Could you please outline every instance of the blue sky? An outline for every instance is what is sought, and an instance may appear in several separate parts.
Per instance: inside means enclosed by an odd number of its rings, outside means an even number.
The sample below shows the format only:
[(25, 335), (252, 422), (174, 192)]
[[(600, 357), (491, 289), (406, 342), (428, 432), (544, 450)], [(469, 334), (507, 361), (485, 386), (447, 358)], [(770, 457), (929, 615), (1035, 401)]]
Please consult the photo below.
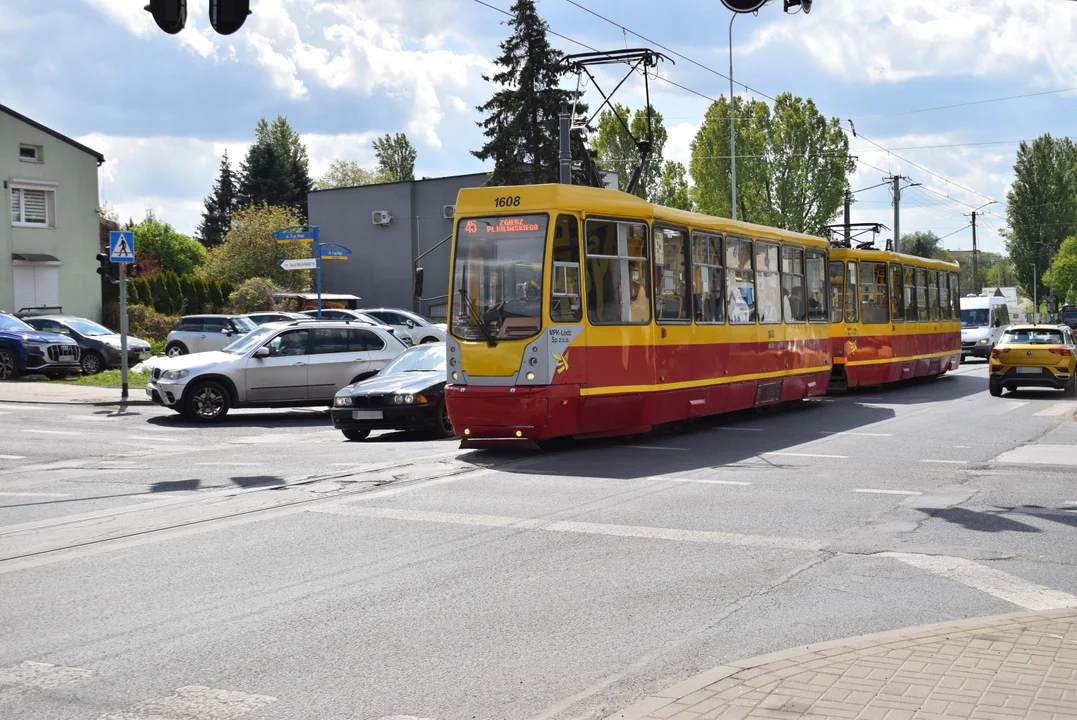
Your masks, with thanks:
[[(148, 208), (186, 233), (193, 231), (224, 150), (238, 163), (260, 116), (286, 115), (308, 144), (314, 176), (338, 156), (373, 166), (370, 139), (386, 132), (406, 131), (418, 150), (417, 174), (431, 176), (480, 170), (483, 166), (468, 153), (481, 143), (475, 107), (489, 97), (491, 86), (482, 80), (506, 32), (503, 15), (472, 0), (251, 0), (254, 13), (237, 35), (221, 37), (208, 28), (206, 0), (189, 0), (189, 26), (176, 37), (159, 32), (140, 0), (16, 0), (0, 13), (0, 55), (9, 71), (0, 75), (1, 102), (106, 154), (100, 195), (124, 217), (142, 218)], [(769, 96), (786, 91), (813, 99), (825, 115), (854, 120), (857, 131), (894, 154), (858, 138), (851, 145), (861, 162), (851, 182), (854, 190), (879, 183), (884, 171), (896, 171), (923, 185), (903, 195), (902, 230), (933, 229), (955, 250), (972, 247), (965, 213), (993, 199), (979, 228), (982, 249), (999, 250), (1016, 143), (1045, 133), (1076, 136), (1077, 91), (914, 114), (910, 110), (1077, 87), (1077, 55), (1070, 50), (1077, 33), (1077, 2), (1054, 0), (817, 0), (810, 15), (785, 15), (776, 0), (754, 16), (739, 16), (734, 25), (735, 78)], [(728, 72), (728, 13), (717, 0), (675, 0), (659, 5), (631, 0), (577, 0), (579, 4), (721, 73)], [(648, 42), (563, 0), (538, 0), (539, 11), (555, 31), (600, 49), (648, 46)], [(652, 99), (671, 129), (665, 157), (684, 162), (708, 101), (665, 83), (653, 82)], [(712, 98), (728, 91), (728, 81), (681, 58), (660, 68), (662, 76)], [(889, 192), (884, 188), (858, 194), (852, 220), (892, 223)], [(619, 101), (642, 105), (641, 87), (627, 89)], [(583, 48), (554, 36), (554, 43), (570, 53)], [(512, 0), (486, 0), (507, 10)]]

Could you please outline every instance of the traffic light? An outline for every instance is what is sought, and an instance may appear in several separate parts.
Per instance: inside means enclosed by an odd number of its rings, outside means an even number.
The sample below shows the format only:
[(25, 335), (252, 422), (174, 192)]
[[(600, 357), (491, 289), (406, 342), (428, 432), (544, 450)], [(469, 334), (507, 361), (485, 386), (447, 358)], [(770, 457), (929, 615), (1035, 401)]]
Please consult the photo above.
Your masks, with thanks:
[(95, 271), (99, 274), (107, 281), (115, 283), (119, 280), (117, 264), (112, 262), (108, 253), (103, 252), (95, 255), (100, 267)]
[(129, 263), (125, 265), (125, 274), (128, 279), (136, 279), (140, 277), (142, 273), (142, 266), (138, 263)]
[(1058, 300), (1057, 296), (1052, 293), (1047, 299), (1047, 305), (1048, 313), (1052, 315), (1058, 313)]
[(784, 11), (787, 12), (793, 7), (800, 6), (802, 10), (805, 14), (810, 13), (812, 5), (812, 0), (784, 0)]
[(246, 18), (250, 13), (250, 0), (210, 0), (209, 9), (210, 23), (216, 32), (223, 35), (228, 35), (237, 31), (243, 24)]
[(176, 34), (184, 28), (187, 17), (187, 0), (150, 0), (144, 9), (152, 14), (158, 27), (168, 34)]

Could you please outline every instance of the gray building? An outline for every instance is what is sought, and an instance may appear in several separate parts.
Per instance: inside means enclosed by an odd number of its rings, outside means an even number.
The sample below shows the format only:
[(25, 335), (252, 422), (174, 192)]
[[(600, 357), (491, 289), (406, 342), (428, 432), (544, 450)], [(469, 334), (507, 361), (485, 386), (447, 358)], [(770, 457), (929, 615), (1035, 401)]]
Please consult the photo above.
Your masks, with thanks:
[[(474, 174), (317, 191), (309, 194), (309, 222), (320, 227), (320, 241), (338, 243), (353, 252), (348, 261), (324, 261), (322, 266), (323, 292), (361, 296), (360, 307), (395, 307), (414, 310), (438, 320), (445, 319), (448, 293), (450, 242), (439, 244), (453, 232), (453, 213), (459, 189), (485, 185), (488, 174)], [(413, 296), (414, 267), (424, 267), (423, 301), (419, 302)]]

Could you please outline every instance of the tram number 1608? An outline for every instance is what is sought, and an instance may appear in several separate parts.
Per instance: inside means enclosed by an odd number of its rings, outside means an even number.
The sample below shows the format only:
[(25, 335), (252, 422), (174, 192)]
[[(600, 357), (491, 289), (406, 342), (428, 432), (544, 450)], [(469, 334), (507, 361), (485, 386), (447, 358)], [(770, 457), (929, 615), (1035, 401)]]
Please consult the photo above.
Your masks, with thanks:
[(495, 207), (516, 207), (520, 205), (521, 197), (519, 196), (506, 196), (496, 198), (494, 202)]

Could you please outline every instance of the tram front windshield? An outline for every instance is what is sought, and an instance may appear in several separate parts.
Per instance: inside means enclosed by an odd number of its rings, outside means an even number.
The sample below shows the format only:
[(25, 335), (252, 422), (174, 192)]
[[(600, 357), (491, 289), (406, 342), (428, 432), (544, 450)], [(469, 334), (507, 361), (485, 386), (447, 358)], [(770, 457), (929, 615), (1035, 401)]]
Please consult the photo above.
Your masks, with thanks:
[(532, 337), (541, 330), (542, 271), (548, 216), (535, 214), (531, 215), (462, 219), (458, 224), (451, 304), (451, 330), (453, 335), (464, 340), (498, 340)]

